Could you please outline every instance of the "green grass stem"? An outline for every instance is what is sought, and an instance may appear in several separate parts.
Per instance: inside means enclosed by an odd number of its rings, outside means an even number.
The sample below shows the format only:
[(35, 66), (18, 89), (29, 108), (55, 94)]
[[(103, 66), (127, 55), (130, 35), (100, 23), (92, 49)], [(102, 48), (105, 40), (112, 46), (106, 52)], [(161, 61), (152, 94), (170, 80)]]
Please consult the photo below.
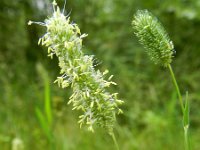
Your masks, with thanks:
[(112, 133), (110, 133), (111, 136), (116, 148), (116, 150), (119, 150), (119, 147), (114, 133), (113, 131)]
[(177, 92), (180, 104), (181, 105), (182, 113), (184, 113), (184, 107), (183, 100), (181, 95), (180, 90), (175, 77), (173, 70), (170, 64), (168, 66), (172, 79)]
[(173, 70), (170, 64), (168, 66), (170, 73), (171, 76), (175, 87), (176, 89), (176, 93), (177, 91), (179, 101), (181, 106), (183, 116), (183, 120), (184, 136), (185, 148), (186, 150), (190, 150), (189, 138), (188, 134), (189, 124), (189, 111), (188, 96), (188, 92), (186, 92), (186, 99), (185, 104), (184, 106), (183, 98), (182, 98), (180, 90), (175, 77)]

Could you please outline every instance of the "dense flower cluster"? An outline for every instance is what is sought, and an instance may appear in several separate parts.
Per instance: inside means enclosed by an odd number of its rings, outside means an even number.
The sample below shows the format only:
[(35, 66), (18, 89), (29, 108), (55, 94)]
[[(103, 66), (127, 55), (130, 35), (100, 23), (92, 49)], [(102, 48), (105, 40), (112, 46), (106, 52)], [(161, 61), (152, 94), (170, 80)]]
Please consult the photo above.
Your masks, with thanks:
[(134, 19), (132, 22), (133, 27), (135, 31), (136, 36), (139, 38), (140, 43), (144, 46), (147, 51), (148, 54), (153, 62), (160, 65), (165, 66), (169, 65), (172, 61), (172, 59), (174, 48), (172, 41), (169, 38), (167, 33), (161, 24), (157, 19), (156, 17), (146, 10), (140, 10), (135, 14)]
[(96, 125), (107, 129), (108, 133), (112, 133), (113, 125), (115, 121), (115, 114), (123, 112), (117, 107), (124, 102), (117, 99), (117, 93), (110, 94), (107, 89), (110, 85), (115, 83), (111, 81), (112, 76), (109, 77), (107, 82), (104, 78), (108, 71), (102, 72), (94, 70), (93, 64), (94, 56), (84, 55), (82, 48), (82, 39), (88, 35), (84, 34), (81, 34), (79, 27), (74, 23), (70, 22), (70, 18), (61, 13), (59, 8), (54, 1), (54, 13), (50, 18), (46, 19), (44, 23), (38, 22), (29, 22), (29, 24), (36, 23), (46, 27), (47, 31), (43, 37), (39, 39), (39, 45), (40, 43), (48, 48), (48, 55), (52, 58), (54, 54), (58, 57), (61, 77), (57, 77), (56, 81), (60, 87), (65, 88), (71, 86), (73, 92), (68, 103), (73, 105), (73, 110), (79, 110), (84, 113), (79, 117), (79, 121), (80, 127), (83, 125), (87, 125), (89, 130), (94, 131), (93, 126)]

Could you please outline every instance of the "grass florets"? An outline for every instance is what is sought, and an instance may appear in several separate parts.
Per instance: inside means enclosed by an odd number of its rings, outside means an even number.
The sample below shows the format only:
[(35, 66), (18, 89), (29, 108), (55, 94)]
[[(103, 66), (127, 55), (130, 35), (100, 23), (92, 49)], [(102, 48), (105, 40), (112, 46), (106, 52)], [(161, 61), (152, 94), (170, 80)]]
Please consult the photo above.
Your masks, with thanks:
[(172, 41), (170, 40), (168, 35), (161, 23), (158, 20), (158, 19), (149, 12), (146, 10), (138, 10), (134, 16), (134, 20), (132, 22), (133, 27), (136, 35), (139, 39), (140, 42), (145, 48), (152, 61), (156, 64), (158, 64), (162, 66), (166, 66), (170, 64), (172, 61), (172, 59), (174, 48)]
[(83, 125), (87, 125), (90, 131), (94, 131), (93, 126), (96, 125), (107, 129), (110, 134), (112, 131), (115, 120), (115, 114), (123, 112), (118, 107), (123, 101), (119, 100), (116, 93), (111, 93), (106, 90), (111, 85), (115, 83), (109, 80), (113, 77), (112, 76), (107, 80), (104, 79), (108, 71), (102, 72), (95, 70), (93, 66), (93, 56), (85, 55), (82, 50), (82, 39), (88, 35), (84, 34), (81, 34), (79, 27), (74, 23), (70, 22), (70, 18), (61, 13), (59, 8), (54, 1), (54, 13), (50, 18), (46, 19), (44, 23), (36, 22), (29, 22), (29, 24), (36, 23), (40, 25), (45, 26), (47, 30), (45, 35), (41, 38), (40, 38), (38, 43), (40, 43), (48, 48), (48, 56), (52, 57), (55, 55), (58, 57), (61, 77), (57, 77), (56, 81), (60, 87), (65, 88), (71, 86), (73, 93), (70, 98), (68, 104), (73, 104), (73, 110), (79, 110), (83, 112), (83, 114), (79, 116), (79, 121), (80, 127)]

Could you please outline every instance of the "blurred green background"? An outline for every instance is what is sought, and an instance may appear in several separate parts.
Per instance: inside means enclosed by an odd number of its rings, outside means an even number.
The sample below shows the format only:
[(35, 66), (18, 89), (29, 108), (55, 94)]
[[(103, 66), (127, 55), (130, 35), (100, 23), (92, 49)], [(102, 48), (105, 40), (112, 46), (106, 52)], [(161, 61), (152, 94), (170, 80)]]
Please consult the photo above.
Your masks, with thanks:
[[(121, 150), (182, 150), (184, 146), (184, 140), (182, 126), (182, 117), (175, 91), (168, 70), (155, 65), (150, 61), (143, 48), (133, 34), (131, 23), (134, 14), (137, 9), (147, 9), (157, 16), (164, 25), (175, 45), (176, 54), (172, 64), (183, 94), (187, 90), (189, 91), (190, 109), (190, 141), (193, 150), (199, 150), (200, 148), (200, 75), (200, 0), (194, 0), (78, 0), (67, 0), (66, 10), (66, 14), (72, 11), (70, 15), (73, 21), (77, 23), (81, 29), (82, 33), (88, 33), (89, 35), (84, 41), (84, 50), (86, 54), (96, 55), (96, 59), (97, 69), (104, 70), (109, 68), (110, 74), (114, 74), (114, 81), (119, 85), (112, 88), (112, 90), (119, 93), (120, 98), (124, 100), (125, 104), (122, 107), (124, 114), (118, 116), (115, 131), (116, 137)], [(0, 0), (0, 150), (69, 150), (114, 150), (115, 148), (110, 136), (105, 133), (102, 129), (97, 129), (94, 134), (89, 132), (85, 129), (80, 129), (77, 123), (79, 113), (71, 110), (72, 106), (66, 104), (71, 93), (70, 89), (62, 89), (57, 87), (53, 82), (59, 74), (59, 70), (56, 57), (52, 60), (46, 56), (47, 52), (45, 48), (37, 45), (38, 38), (44, 34), (45, 29), (37, 25), (27, 26), (28, 20), (41, 21), (52, 14), (51, 0)], [(64, 0), (59, 0), (58, 5), (63, 8)]]

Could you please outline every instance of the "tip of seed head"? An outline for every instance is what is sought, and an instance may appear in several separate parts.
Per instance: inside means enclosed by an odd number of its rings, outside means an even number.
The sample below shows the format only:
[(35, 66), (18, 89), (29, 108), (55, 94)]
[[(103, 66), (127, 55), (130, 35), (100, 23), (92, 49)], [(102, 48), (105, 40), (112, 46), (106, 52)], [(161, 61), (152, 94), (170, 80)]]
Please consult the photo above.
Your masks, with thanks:
[(55, 6), (57, 5), (57, 4), (55, 0), (51, 3)]
[(30, 21), (29, 20), (28, 25), (30, 25), (34, 22)]

